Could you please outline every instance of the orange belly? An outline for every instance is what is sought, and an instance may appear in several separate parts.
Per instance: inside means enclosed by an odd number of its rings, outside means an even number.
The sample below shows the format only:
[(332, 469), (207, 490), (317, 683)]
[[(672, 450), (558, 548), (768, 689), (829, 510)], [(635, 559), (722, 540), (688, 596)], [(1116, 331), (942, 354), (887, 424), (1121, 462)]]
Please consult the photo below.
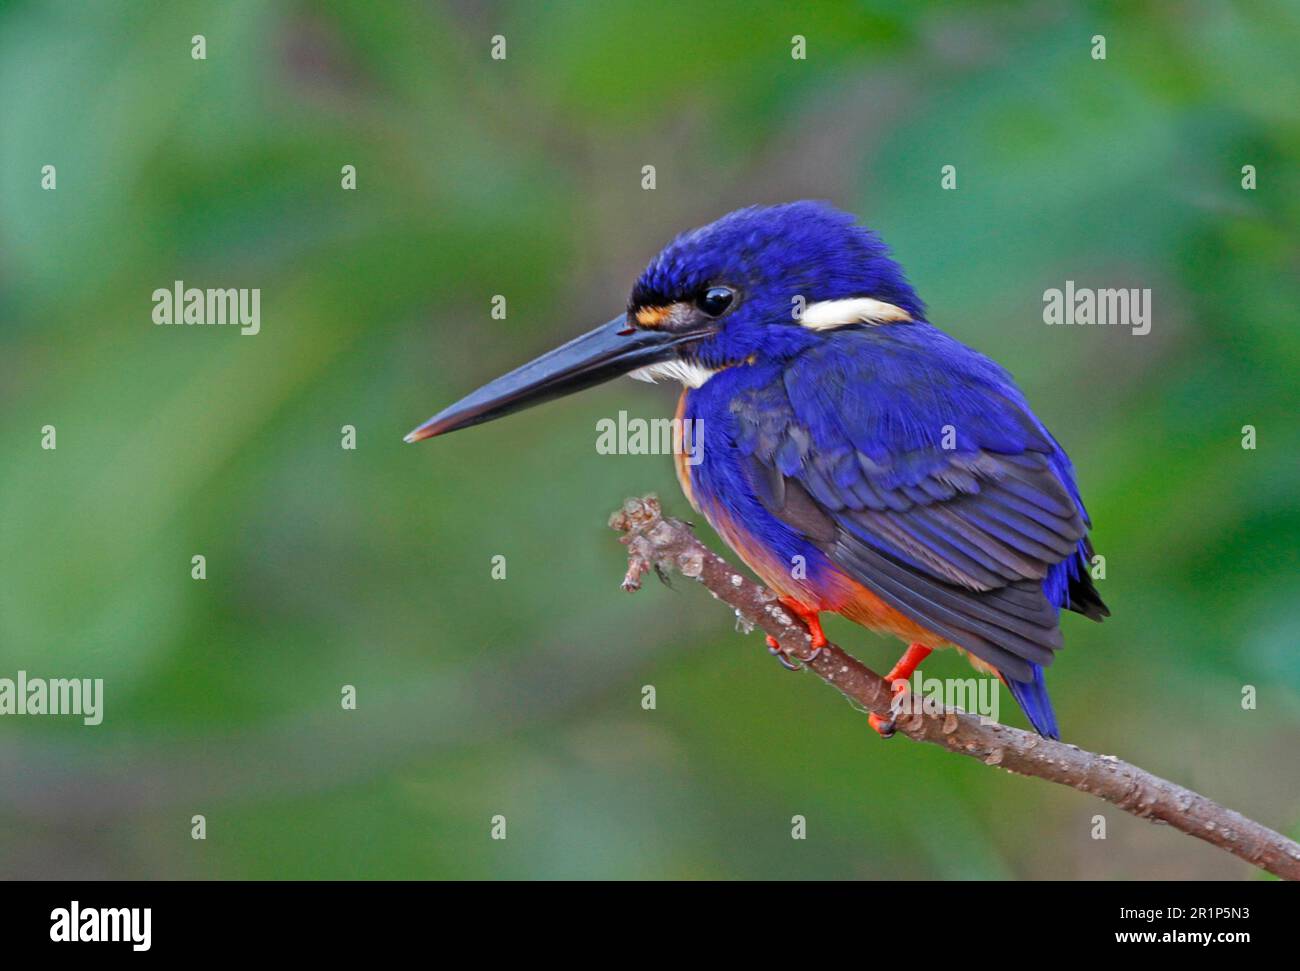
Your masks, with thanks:
[[(796, 564), (788, 563), (757, 543), (751, 533), (712, 509), (702, 508), (694, 494), (686, 453), (680, 450), (673, 455), (676, 473), (683, 492), (693, 508), (707, 519), (712, 527), (762, 582), (781, 597), (792, 599), (811, 610), (837, 613), (872, 631), (894, 636), (910, 644), (919, 644), (932, 648), (955, 647), (977, 669), (996, 675), (995, 669), (934, 632), (930, 631), (889, 605), (859, 582), (837, 570), (825, 572), (814, 582), (806, 576), (797, 575)], [(675, 416), (680, 425), (684, 415), (686, 396), (685, 390), (679, 400)]]
[(705, 510), (706, 518), (724, 540), (770, 589), (782, 597), (792, 599), (811, 610), (835, 612), (873, 631), (890, 634), (910, 643), (917, 643), (934, 648), (952, 646), (947, 640), (923, 627), (892, 607), (862, 584), (838, 570), (822, 571), (815, 579), (796, 569), (797, 564), (787, 563), (756, 543), (751, 534), (724, 516), (711, 515)]

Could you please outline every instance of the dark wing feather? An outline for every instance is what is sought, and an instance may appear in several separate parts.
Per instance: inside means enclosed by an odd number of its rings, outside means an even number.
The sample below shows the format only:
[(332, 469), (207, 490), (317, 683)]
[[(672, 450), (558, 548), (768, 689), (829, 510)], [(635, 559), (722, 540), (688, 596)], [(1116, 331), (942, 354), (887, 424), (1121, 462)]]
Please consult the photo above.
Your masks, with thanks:
[[(1031, 664), (1048, 665), (1061, 643), (1057, 612), (1044, 593), (1043, 582), (1053, 566), (1076, 554), (1088, 528), (1085, 516), (1053, 460), (1055, 444), (1028, 411), (1000, 369), (977, 357), (989, 370), (952, 376), (932, 359), (866, 331), (864, 336), (845, 335), (790, 365), (782, 381), (737, 397), (732, 406), (748, 477), (764, 507), (805, 536), (844, 571), (903, 614), (985, 660), (1014, 680), (1032, 680)], [(1093, 606), (1080, 591), (1080, 607)]]

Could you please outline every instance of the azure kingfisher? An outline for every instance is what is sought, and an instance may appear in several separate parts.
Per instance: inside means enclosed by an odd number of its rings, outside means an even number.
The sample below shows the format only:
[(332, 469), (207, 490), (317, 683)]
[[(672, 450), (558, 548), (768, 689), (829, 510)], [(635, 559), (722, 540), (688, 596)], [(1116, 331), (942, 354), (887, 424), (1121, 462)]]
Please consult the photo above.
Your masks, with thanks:
[[(826, 645), (818, 614), (829, 610), (910, 645), (886, 678), (898, 691), (933, 648), (955, 646), (977, 668), (1001, 679), (1040, 735), (1060, 737), (1043, 672), (1062, 645), (1058, 616), (1063, 607), (1099, 621), (1109, 613), (1091, 580), (1090, 526), (1069, 458), (1030, 407), (1006, 370), (928, 323), (925, 307), (878, 236), (823, 202), (800, 202), (739, 210), (675, 238), (644, 270), (633, 289), (624, 314), (495, 380), (442, 411), (405, 436), (410, 443), (473, 425), (621, 376), (682, 382), (676, 417), (705, 434), (700, 456), (676, 455), (677, 476), (690, 503), (809, 630), (814, 651)], [(888, 737), (893, 723), (872, 715), (872, 727)]]

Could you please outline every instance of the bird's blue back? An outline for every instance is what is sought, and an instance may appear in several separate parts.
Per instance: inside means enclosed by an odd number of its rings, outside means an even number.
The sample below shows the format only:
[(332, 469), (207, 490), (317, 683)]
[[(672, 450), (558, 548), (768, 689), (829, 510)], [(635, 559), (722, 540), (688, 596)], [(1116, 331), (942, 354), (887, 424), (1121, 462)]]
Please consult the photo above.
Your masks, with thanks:
[[(985, 488), (978, 471), (962, 468), (986, 455), (1004, 462), (1029, 461), (1039, 481), (1047, 477), (1060, 486), (1043, 497), (1034, 482), (1019, 488), (1026, 495), (1013, 524), (998, 523), (996, 506), (980, 524), (987, 533), (1014, 532), (1023, 547), (1037, 538), (1023, 536), (1041, 517), (1050, 521), (1037, 536), (1062, 550), (1063, 522), (1088, 523), (1068, 457), (1034, 415), (1005, 369), (921, 320), (904, 325), (849, 327), (822, 335), (799, 354), (780, 360), (726, 367), (686, 396), (684, 416), (702, 422), (706, 439), (701, 463), (691, 474), (694, 496), (707, 516), (745, 524), (757, 543), (783, 562), (803, 562), (812, 578), (842, 570), (827, 546), (774, 511), (763, 490), (777, 477), (797, 482), (820, 509), (865, 544), (923, 574), (957, 582), (983, 579), (990, 588), (998, 582), (978, 549), (981, 537), (966, 537), (956, 525), (938, 539), (922, 528), (899, 536), (879, 525), (919, 507), (936, 508)], [(1057, 736), (1055, 718), (1043, 684), (1041, 664), (1001, 664), (1014, 696), (1041, 733)], [(1078, 537), (1070, 553), (1048, 564), (1040, 584), (1053, 616), (1069, 603), (1069, 583), (1087, 568), (1086, 538)], [(965, 569), (945, 570), (942, 560), (966, 553)], [(855, 522), (853, 513), (868, 513), (870, 523)], [(1053, 506), (1068, 501), (1073, 517)]]

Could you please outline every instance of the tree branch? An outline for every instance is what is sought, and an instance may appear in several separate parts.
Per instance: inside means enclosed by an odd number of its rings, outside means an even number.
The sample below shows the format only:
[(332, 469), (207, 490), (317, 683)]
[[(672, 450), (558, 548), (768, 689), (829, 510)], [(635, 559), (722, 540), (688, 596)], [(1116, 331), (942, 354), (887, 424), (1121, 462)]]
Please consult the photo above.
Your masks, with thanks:
[[(1138, 817), (1164, 823), (1225, 850), (1279, 877), (1300, 881), (1300, 844), (1200, 795), (1111, 756), (1101, 755), (1000, 724), (983, 724), (978, 717), (951, 709), (939, 714), (905, 713), (895, 719), (899, 733), (1022, 775), (1038, 777), (1097, 796)], [(883, 679), (837, 646), (828, 644), (814, 659), (807, 629), (778, 604), (774, 593), (748, 579), (696, 538), (687, 524), (663, 516), (659, 502), (654, 496), (628, 500), (611, 518), (610, 525), (625, 534), (622, 541), (629, 549), (629, 566), (623, 589), (637, 591), (642, 576), (652, 568), (661, 575), (672, 569), (703, 584), (715, 598), (731, 606), (742, 623), (758, 627), (776, 639), (785, 655), (800, 662), (859, 706), (890, 718), (893, 693)]]

